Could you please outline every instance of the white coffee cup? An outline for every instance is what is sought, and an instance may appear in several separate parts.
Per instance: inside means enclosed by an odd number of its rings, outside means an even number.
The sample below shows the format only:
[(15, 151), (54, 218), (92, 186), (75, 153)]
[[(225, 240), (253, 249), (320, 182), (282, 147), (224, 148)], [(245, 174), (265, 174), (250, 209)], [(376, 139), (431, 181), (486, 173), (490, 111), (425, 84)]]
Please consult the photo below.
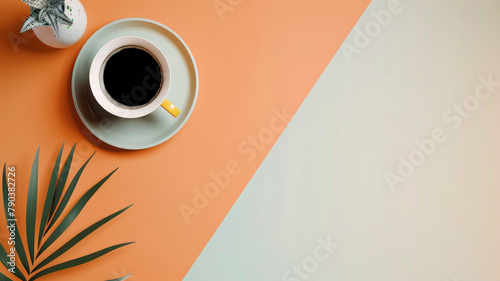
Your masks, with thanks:
[[(95, 99), (102, 108), (113, 115), (124, 118), (137, 118), (147, 115), (151, 113), (161, 106), (176, 118), (181, 111), (166, 98), (169, 91), (171, 80), (171, 71), (166, 57), (158, 46), (144, 38), (137, 36), (124, 36), (112, 40), (103, 45), (94, 58), (91, 64), (89, 75), (90, 88)], [(161, 77), (161, 81), (155, 81), (161, 83), (156, 94), (148, 103), (138, 106), (127, 106), (113, 99), (106, 89), (103, 76), (106, 64), (111, 57), (122, 50), (128, 48), (134, 48), (143, 50), (150, 54), (156, 61), (160, 67)], [(144, 85), (138, 87), (136, 92), (140, 92), (142, 86), (147, 87), (153, 78), (154, 77), (144, 77), (143, 81)], [(135, 93), (126, 93), (130, 95)]]

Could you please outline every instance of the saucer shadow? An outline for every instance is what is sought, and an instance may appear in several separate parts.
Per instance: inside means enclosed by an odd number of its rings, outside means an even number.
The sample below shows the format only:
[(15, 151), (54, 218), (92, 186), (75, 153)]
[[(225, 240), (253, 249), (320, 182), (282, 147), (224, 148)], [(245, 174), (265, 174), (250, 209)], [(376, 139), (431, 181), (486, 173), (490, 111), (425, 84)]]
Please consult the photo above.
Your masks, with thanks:
[[(62, 79), (64, 82), (68, 93), (70, 93), (69, 97), (67, 100), (67, 104), (71, 109), (71, 114), (80, 131), (91, 144), (99, 148), (104, 149), (110, 151), (117, 152), (128, 151), (125, 149), (118, 148), (108, 144), (97, 137), (87, 128), (81, 119), (75, 107), (73, 99), (72, 90), (72, 86), (73, 68), (74, 64), (71, 64), (71, 68), (67, 70), (68, 76), (66, 79)], [(76, 61), (76, 56), (73, 60)]]
[[(99, 148), (104, 149), (110, 151), (116, 152), (129, 151), (127, 150), (115, 147), (104, 142), (97, 137), (86, 127), (78, 114), (74, 105), (73, 98), (71, 97), (68, 101), (68, 105), (71, 109), (72, 116), (79, 128), (79, 130), (85, 137), (90, 143)], [(69, 93), (73, 92), (72, 91), (71, 86), (71, 78), (68, 80), (70, 81), (68, 88)]]

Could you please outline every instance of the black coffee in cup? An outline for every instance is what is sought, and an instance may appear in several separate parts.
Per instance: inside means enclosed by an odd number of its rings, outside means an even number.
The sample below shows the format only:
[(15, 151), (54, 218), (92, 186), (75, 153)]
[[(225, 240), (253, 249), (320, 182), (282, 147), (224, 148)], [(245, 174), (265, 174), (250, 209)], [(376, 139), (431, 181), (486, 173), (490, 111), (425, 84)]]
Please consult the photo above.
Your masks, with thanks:
[(162, 83), (162, 76), (160, 66), (156, 58), (147, 51), (142, 48), (132, 47), (125, 47), (114, 52), (110, 55), (104, 65), (102, 72), (102, 82), (108, 95), (108, 99), (115, 103), (123, 107), (140, 107), (146, 105), (154, 99), (160, 90)]

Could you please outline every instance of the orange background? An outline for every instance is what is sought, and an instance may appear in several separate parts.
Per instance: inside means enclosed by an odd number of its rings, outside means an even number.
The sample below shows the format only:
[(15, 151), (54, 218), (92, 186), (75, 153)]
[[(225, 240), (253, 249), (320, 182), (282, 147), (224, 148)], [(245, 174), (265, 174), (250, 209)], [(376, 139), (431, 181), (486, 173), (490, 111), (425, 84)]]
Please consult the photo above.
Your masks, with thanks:
[[(79, 167), (96, 149), (96, 155), (84, 173), (74, 195), (75, 199), (117, 166), (121, 168), (96, 194), (69, 229), (44, 256), (95, 221), (134, 202), (132, 208), (87, 238), (80, 244), (55, 261), (52, 265), (122, 242), (138, 241), (133, 245), (120, 249), (88, 264), (44, 277), (39, 280), (106, 280), (133, 273), (133, 280), (181, 280), (194, 262), (254, 173), (278, 136), (265, 146), (250, 163), (237, 150), (238, 145), (264, 128), (274, 116), (273, 109), (295, 112), (368, 4), (369, 0), (265, 1), (261, 0), (245, 1), (224, 14), (224, 20), (219, 19), (211, 0), (187, 1), (156, 0), (138, 1), (82, 1), (88, 15), (88, 27), (83, 39), (74, 46), (63, 50), (50, 49), (41, 44), (30, 31), (19, 46), (13, 46), (11, 40), (18, 32), (30, 10), (21, 1), (7, 0), (0, 3), (0, 79), (2, 87), (0, 109), (1, 134), (0, 161), (17, 167), (17, 216), (24, 234), (25, 203), (30, 170), (37, 146), (41, 144), (39, 194), (45, 194), (52, 167), (61, 143), (66, 140), (65, 157), (73, 143), (77, 143), (75, 162)], [(200, 77), (199, 97), (194, 112), (184, 128), (174, 137), (162, 145), (142, 151), (125, 151), (106, 146), (90, 135), (79, 119), (72, 103), (70, 85), (72, 68), (81, 47), (92, 34), (107, 23), (127, 17), (142, 17), (156, 20), (170, 27), (184, 39), (195, 57)], [(212, 181), (207, 173), (222, 171), (230, 160), (236, 160), (242, 166), (242, 173), (232, 178), (230, 184), (197, 215), (192, 216), (189, 225), (184, 220), (178, 208), (181, 203), (192, 205), (193, 191)], [(42, 211), (44, 197), (39, 195), (38, 214)], [(8, 234), (0, 234), (3, 244)]]

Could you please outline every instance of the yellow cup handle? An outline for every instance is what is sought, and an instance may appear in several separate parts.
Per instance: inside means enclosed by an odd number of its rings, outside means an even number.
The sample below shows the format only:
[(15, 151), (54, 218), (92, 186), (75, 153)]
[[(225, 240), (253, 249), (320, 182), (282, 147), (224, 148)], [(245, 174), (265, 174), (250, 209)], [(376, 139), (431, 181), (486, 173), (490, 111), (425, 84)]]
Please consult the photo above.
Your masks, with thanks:
[(166, 98), (161, 105), (164, 109), (168, 111), (173, 117), (177, 117), (179, 115), (181, 111), (173, 104), (168, 100)]

